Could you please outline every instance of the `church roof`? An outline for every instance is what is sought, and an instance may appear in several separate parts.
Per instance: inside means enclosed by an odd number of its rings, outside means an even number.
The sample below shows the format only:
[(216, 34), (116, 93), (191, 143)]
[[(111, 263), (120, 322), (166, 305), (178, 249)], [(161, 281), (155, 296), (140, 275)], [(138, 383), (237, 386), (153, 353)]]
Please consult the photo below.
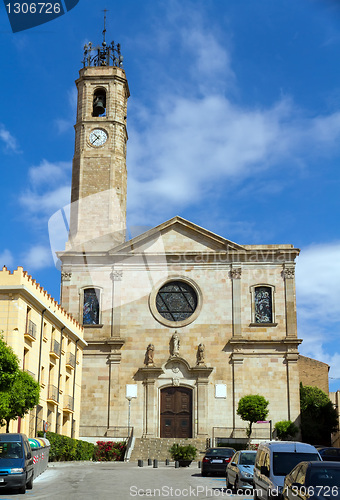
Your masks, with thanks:
[[(245, 247), (224, 238), (179, 216), (175, 216), (159, 225), (135, 237), (120, 245), (113, 248), (109, 253), (112, 254), (143, 251), (145, 244), (149, 244), (150, 241), (162, 237), (165, 247), (166, 253), (177, 252), (178, 250), (198, 252), (209, 251), (233, 251), (231, 250), (246, 252)], [(166, 236), (172, 232), (178, 234), (178, 238)], [(184, 244), (183, 248), (180, 248), (180, 238)]]

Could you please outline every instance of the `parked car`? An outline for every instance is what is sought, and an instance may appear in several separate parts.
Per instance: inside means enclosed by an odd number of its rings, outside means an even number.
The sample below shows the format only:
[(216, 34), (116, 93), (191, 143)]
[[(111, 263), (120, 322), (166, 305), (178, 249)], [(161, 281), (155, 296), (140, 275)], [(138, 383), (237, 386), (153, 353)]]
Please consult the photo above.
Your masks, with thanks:
[(328, 447), (316, 446), (316, 447), (323, 461), (340, 461), (340, 448), (332, 447)]
[(30, 445), (27, 437), (25, 434), (13, 433), (4, 433), (0, 435), (0, 489), (5, 488), (18, 489), (20, 493), (25, 493), (26, 489), (33, 489), (33, 484), (34, 473), (33, 466), (33, 459)]
[(319, 461), (315, 462), (305, 461), (298, 464), (285, 478), (283, 490), (283, 500), (289, 500), (326, 499), (338, 499), (340, 491), (340, 463), (328, 461), (326, 462)]
[(211, 448), (207, 450), (204, 457), (202, 461), (201, 470), (201, 475), (206, 476), (210, 473), (220, 473), (225, 474), (226, 468), (227, 465), (236, 451), (234, 448), (224, 447), (219, 447), (215, 448)]
[(235, 453), (231, 459), (227, 467), (226, 472), (226, 484), (228, 489), (232, 489), (236, 490), (247, 488), (253, 488), (253, 474), (256, 455), (256, 451), (248, 450), (242, 450)]
[(261, 498), (267, 500), (272, 497), (279, 498), (282, 493), (285, 476), (299, 463), (303, 461), (321, 461), (321, 458), (314, 446), (300, 442), (286, 441), (271, 441), (260, 444), (257, 451), (254, 469), (254, 500)]

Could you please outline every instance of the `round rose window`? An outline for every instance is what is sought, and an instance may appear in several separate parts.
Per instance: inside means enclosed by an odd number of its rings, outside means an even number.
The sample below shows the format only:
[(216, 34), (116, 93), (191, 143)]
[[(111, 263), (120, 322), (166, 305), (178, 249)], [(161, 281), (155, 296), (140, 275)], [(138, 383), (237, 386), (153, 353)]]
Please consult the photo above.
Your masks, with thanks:
[(156, 307), (159, 314), (168, 321), (177, 322), (185, 320), (191, 316), (195, 311), (197, 307), (197, 296), (196, 292), (188, 283), (180, 281), (171, 281), (162, 286), (158, 292), (156, 298)]

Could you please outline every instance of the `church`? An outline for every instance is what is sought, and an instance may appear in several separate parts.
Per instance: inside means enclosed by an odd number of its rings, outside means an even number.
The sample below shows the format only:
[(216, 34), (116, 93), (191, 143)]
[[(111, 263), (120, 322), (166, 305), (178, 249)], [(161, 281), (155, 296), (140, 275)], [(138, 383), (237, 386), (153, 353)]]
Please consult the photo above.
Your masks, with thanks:
[(64, 251), (58, 254), (61, 264), (61, 304), (84, 328), (84, 338), (88, 345), (84, 347), (79, 438), (94, 440), (119, 435), (119, 429), (133, 428), (135, 437), (154, 438), (205, 438), (230, 435), (247, 426), (236, 413), (239, 399), (248, 394), (262, 394), (269, 402), (269, 421), (288, 420), (298, 422), (300, 410), (299, 391), (298, 347), (301, 342), (297, 335), (295, 281), (295, 261), (300, 251), (291, 244), (255, 245), (239, 244), (177, 216), (126, 242), (127, 150), (127, 107), (129, 89), (119, 45), (103, 43), (100, 47), (85, 45), (83, 65), (76, 83), (78, 94), (72, 181), (69, 238)]

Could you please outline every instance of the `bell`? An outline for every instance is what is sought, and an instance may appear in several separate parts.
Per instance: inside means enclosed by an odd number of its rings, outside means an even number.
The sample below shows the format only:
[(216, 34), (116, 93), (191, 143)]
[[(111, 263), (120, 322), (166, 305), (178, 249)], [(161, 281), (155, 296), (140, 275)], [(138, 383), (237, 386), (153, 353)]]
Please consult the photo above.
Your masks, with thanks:
[(95, 98), (93, 108), (93, 116), (97, 117), (101, 115), (105, 112), (105, 97), (100, 95)]

